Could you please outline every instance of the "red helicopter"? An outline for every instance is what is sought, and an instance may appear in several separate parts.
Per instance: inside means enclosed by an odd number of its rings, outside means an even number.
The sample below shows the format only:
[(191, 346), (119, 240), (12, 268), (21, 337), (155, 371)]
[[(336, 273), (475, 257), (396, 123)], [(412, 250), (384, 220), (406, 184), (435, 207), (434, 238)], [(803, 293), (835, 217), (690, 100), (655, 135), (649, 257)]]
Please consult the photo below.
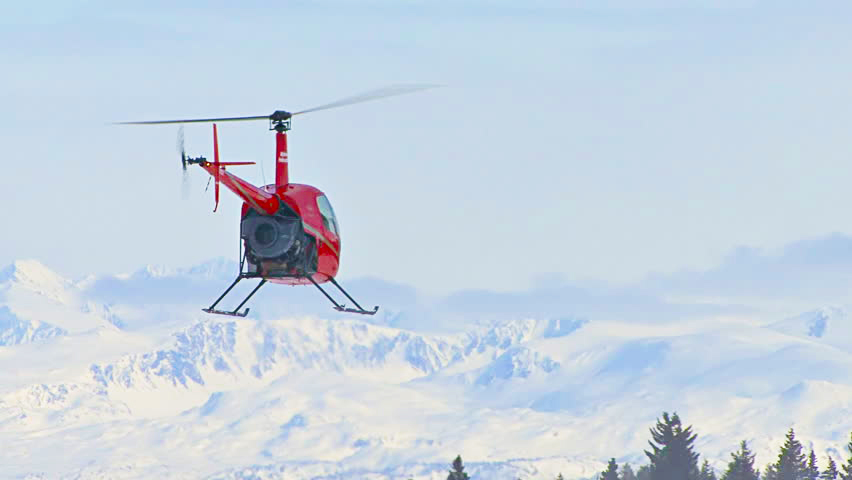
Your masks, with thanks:
[[(213, 122), (214, 147), (213, 163), (201, 156), (194, 158), (188, 157), (183, 149), (182, 134), (179, 135), (182, 168), (186, 171), (187, 165), (198, 165), (210, 174), (214, 181), (215, 213), (219, 202), (219, 187), (221, 182), (243, 201), (240, 230), (240, 268), (237, 278), (211, 306), (202, 310), (208, 313), (245, 317), (250, 309), (240, 310), (257, 291), (267, 282), (291, 285), (314, 285), (333, 305), (337, 311), (373, 315), (379, 310), (377, 306), (370, 310), (363, 309), (335, 280), (340, 261), (341, 241), (339, 225), (330, 203), (322, 191), (310, 185), (291, 183), (288, 174), (287, 132), (291, 125), (291, 117), (303, 114), (426, 89), (435, 85), (400, 85), (372, 91), (294, 113), (278, 110), (270, 115), (196, 119), (122, 122), (117, 124), (147, 125)], [(219, 156), (216, 122), (248, 121), (268, 119), (270, 131), (276, 131), (276, 171), (274, 184), (257, 187), (226, 170), (227, 166), (250, 165), (256, 162), (221, 162)], [(260, 282), (233, 311), (215, 309), (217, 305), (242, 279), (259, 278)], [(349, 308), (338, 302), (320, 286), (326, 282), (332, 283), (356, 308)]]

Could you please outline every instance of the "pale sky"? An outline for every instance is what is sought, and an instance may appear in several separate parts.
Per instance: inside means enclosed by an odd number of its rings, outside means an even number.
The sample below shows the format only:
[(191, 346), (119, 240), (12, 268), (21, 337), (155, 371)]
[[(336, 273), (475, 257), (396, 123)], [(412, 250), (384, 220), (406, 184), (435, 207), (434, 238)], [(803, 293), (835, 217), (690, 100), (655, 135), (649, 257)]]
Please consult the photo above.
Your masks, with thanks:
[[(770, 249), (833, 232), (852, 233), (852, 65), (852, 3), (841, 1), (631, 1), (437, 2), (385, 1), (213, 2), (141, 2), (124, 6), (98, 1), (0, 7), (0, 106), (4, 174), (0, 175), (0, 266), (21, 258), (35, 258), (68, 276), (136, 270), (146, 264), (186, 266), (219, 256), (237, 257), (239, 201), (226, 191), (217, 214), (202, 171), (194, 172), (191, 199), (182, 201), (174, 126), (134, 127), (107, 125), (113, 121), (210, 116), (263, 115), (277, 109), (298, 110), (378, 87), (401, 83), (439, 83), (445, 88), (295, 118), (290, 138), (291, 181), (313, 184), (326, 192), (338, 215), (343, 237), (341, 277), (373, 276), (440, 294), (460, 289), (520, 290), (553, 273), (563, 278), (625, 282), (657, 272), (710, 268), (740, 245)], [(264, 122), (219, 125), (223, 159), (264, 161), (263, 166), (235, 167), (235, 173), (258, 184), (273, 177), (274, 138)], [(210, 126), (186, 126), (189, 153), (212, 155)]]

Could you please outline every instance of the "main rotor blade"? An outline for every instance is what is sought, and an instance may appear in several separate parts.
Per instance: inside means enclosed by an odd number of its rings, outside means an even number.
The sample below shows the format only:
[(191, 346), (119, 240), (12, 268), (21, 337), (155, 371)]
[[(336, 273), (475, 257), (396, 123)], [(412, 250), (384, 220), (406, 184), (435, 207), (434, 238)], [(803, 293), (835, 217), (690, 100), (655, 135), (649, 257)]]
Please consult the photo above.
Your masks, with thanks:
[(201, 123), (237, 121), (278, 120), (277, 115), (281, 115), (280, 120), (285, 120), (291, 116), (340, 107), (353, 104), (365, 102), (387, 97), (406, 94), (441, 86), (432, 84), (405, 84), (390, 86), (348, 97), (326, 104), (293, 113), (282, 111), (277, 111), (270, 115), (192, 119), (116, 122), (112, 123), (118, 125), (144, 125), (167, 124)]
[(438, 87), (441, 85), (427, 84), (409, 84), (407, 85), (396, 85), (390, 86), (348, 97), (326, 104), (293, 113), (292, 115), (296, 115), (334, 108), (340, 107), (352, 104), (364, 102), (392, 96), (401, 95)]
[(233, 121), (243, 121), (262, 120), (266, 120), (270, 118), (269, 114), (261, 116), (234, 117), (218, 118), (194, 119), (173, 120), (147, 121), (114, 122), (114, 124), (123, 125), (133, 125), (156, 124), (171, 124), (194, 123), (212, 122)]

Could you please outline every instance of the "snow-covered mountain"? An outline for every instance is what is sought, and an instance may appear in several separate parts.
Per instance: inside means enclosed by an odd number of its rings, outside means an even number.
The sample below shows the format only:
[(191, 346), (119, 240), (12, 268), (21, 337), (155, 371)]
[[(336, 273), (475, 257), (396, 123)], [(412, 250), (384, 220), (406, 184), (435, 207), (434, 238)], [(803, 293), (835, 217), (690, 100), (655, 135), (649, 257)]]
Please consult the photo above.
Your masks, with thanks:
[[(410, 316), (402, 329), (398, 325), (404, 309), (376, 319), (356, 318), (322, 309), (319, 314), (264, 313), (243, 319), (206, 316), (198, 311), (200, 295), (171, 293), (160, 303), (157, 294), (177, 288), (224, 287), (230, 266), (216, 261), (191, 269), (146, 268), (134, 274), (69, 281), (34, 261), (18, 262), (0, 272), (0, 434), (2, 474), (17, 478), (142, 478), (290, 479), (395, 478), (444, 479), (451, 459), (461, 453), (473, 478), (495, 479), (587, 478), (595, 474), (612, 455), (623, 461), (641, 462), (650, 426), (663, 410), (676, 412), (699, 433), (698, 450), (720, 468), (741, 439), (751, 440), (761, 465), (770, 461), (790, 425), (820, 453), (837, 457), (852, 428), (852, 326), (843, 307), (824, 308), (768, 323), (745, 317), (706, 316), (653, 323), (574, 317), (568, 305), (564, 316), (463, 323), (454, 330), (434, 331), (427, 316)], [(281, 298), (267, 296), (259, 305), (273, 304)]]
[(62, 329), (44, 322), (23, 320), (19, 318), (6, 307), (0, 307), (0, 346), (7, 346), (35, 342), (66, 334), (67, 332)]

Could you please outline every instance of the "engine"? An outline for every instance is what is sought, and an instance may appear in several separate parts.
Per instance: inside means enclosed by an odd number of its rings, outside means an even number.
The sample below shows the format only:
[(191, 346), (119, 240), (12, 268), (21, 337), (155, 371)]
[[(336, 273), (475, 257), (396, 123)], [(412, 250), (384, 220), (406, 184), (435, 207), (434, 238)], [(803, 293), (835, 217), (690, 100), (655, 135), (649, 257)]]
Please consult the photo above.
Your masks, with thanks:
[(287, 276), (302, 275), (317, 271), (314, 239), (304, 232), (301, 219), (296, 214), (285, 207), (274, 215), (261, 215), (250, 209), (241, 222), (241, 237), (245, 245), (249, 271), (271, 276)]

